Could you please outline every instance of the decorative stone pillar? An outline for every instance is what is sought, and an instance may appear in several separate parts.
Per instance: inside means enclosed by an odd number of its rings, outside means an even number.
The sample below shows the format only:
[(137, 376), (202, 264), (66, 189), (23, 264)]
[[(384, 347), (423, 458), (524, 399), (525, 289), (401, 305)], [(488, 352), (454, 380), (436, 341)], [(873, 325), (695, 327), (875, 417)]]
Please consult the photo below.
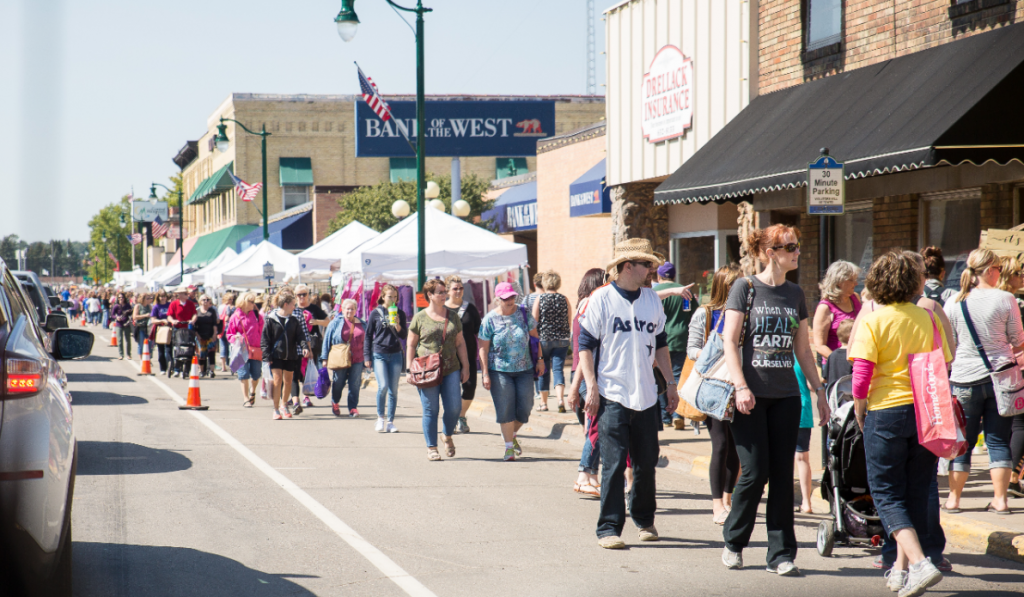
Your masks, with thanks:
[(740, 266), (744, 275), (752, 275), (757, 273), (757, 260), (756, 255), (752, 254), (748, 245), (747, 240), (754, 226), (754, 209), (750, 202), (745, 201), (738, 204), (738, 210), (737, 229), (740, 242)]
[(667, 206), (663, 205), (658, 206), (654, 205), (654, 190), (660, 183), (632, 183), (611, 188), (613, 242), (617, 244), (629, 238), (647, 238), (655, 250), (667, 257), (669, 253), (669, 242)]

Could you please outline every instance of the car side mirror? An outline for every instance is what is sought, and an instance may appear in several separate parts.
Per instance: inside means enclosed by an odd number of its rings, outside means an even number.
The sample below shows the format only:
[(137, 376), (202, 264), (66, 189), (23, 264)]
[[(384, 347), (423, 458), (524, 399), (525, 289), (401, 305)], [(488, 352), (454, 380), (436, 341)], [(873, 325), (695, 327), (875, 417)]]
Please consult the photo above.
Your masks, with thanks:
[(58, 329), (69, 328), (69, 324), (67, 315), (63, 313), (51, 313), (47, 315), (44, 326), (45, 331), (52, 332)]
[(58, 360), (69, 360), (80, 359), (90, 355), (95, 339), (94, 335), (90, 331), (66, 328), (54, 330), (53, 345), (53, 357)]
[(49, 298), (50, 306), (53, 307), (58, 307), (61, 305), (61, 301), (60, 297), (56, 296), (50, 296)]

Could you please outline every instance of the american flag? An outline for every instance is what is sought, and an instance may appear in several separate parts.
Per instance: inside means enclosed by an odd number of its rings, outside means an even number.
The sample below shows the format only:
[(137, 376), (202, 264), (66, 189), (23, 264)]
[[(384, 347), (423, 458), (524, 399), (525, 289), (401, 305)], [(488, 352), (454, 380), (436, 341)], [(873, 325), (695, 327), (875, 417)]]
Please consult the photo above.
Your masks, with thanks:
[(164, 223), (158, 214), (152, 223), (152, 235), (154, 239), (161, 238), (167, 234), (168, 230), (168, 224)]
[(128, 240), (131, 245), (136, 245), (141, 243), (143, 239), (142, 233), (134, 233), (127, 235)]
[[(373, 81), (364, 74), (360, 67), (356, 64), (359, 77), (361, 92), (364, 99), (377, 116), (384, 122), (392, 119), (392, 115), (389, 106), (380, 95), (378, 88)], [(396, 119), (394, 124), (408, 141), (408, 136), (407, 131), (404, 125), (400, 120)]]
[(233, 173), (229, 171), (228, 173), (235, 184), (235, 189), (238, 196), (244, 201), (253, 201), (263, 187), (263, 183), (258, 183), (251, 185), (238, 177)]
[(115, 265), (115, 271), (120, 271), (119, 261), (115, 256), (113, 253), (108, 251), (108, 255), (110, 259), (114, 261)]

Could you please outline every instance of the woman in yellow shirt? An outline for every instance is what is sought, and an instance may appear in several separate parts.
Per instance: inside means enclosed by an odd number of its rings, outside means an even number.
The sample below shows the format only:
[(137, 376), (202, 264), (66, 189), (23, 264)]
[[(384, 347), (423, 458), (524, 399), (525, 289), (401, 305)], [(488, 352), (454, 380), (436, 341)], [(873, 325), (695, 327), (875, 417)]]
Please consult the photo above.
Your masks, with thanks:
[(854, 365), (853, 388), (857, 420), (864, 432), (865, 451), (870, 489), (885, 530), (899, 545), (899, 555), (888, 580), (890, 588), (899, 589), (901, 597), (920, 594), (942, 579), (942, 574), (924, 554), (918, 535), (927, 533), (929, 490), (936, 474), (937, 457), (918, 443), (917, 426), (909, 368), (909, 354), (932, 352), (936, 328), (942, 343), (946, 363), (952, 361), (943, 326), (939, 325), (930, 312), (910, 303), (918, 292), (922, 278), (922, 270), (917, 262), (901, 252), (890, 252), (874, 262), (867, 276), (867, 287), (881, 308), (863, 316), (850, 352)]

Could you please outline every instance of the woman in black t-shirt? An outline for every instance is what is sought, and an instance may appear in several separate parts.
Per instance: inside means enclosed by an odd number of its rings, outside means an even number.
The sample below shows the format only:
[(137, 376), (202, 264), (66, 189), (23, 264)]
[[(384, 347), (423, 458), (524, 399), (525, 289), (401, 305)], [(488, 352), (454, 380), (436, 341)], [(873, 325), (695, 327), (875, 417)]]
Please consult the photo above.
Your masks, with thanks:
[(201, 367), (201, 377), (215, 377), (214, 366), (216, 362), (217, 348), (217, 335), (220, 331), (222, 324), (218, 317), (217, 311), (213, 304), (211, 297), (205, 294), (200, 297), (196, 313), (191, 322), (199, 338), (199, 345), (198, 360)]
[(469, 433), (470, 429), (466, 418), (468, 410), (474, 398), (477, 385), (477, 335), (480, 329), (482, 318), (476, 306), (464, 297), (465, 289), (464, 284), (459, 276), (451, 275), (445, 280), (448, 291), (448, 299), (445, 304), (447, 308), (459, 317), (462, 323), (463, 333), (469, 360), (469, 379), (461, 385), (461, 392), (462, 404), (460, 414), (456, 428), (456, 433)]
[(541, 344), (541, 352), (545, 364), (544, 373), (537, 381), (537, 390), (540, 395), (540, 403), (536, 410), (543, 411), (548, 410), (547, 402), (551, 385), (554, 385), (558, 398), (558, 413), (566, 413), (564, 363), (570, 345), (571, 335), (571, 327), (569, 315), (569, 303), (565, 296), (557, 292), (560, 287), (561, 280), (559, 274), (553, 271), (543, 273), (542, 280), (543, 291), (532, 304), (532, 315), (538, 323), (538, 331)]
[(758, 506), (767, 482), (769, 486), (766, 520), (768, 539), (767, 569), (780, 575), (795, 576), (800, 574), (794, 563), (797, 547), (794, 526), (793, 454), (796, 448), (801, 412), (800, 393), (793, 370), (796, 359), (818, 397), (818, 409), (821, 422), (828, 419), (828, 408), (810, 347), (808, 331), (808, 313), (804, 293), (799, 286), (786, 280), (786, 273), (797, 269), (800, 252), (799, 233), (795, 228), (778, 224), (764, 230), (754, 229), (748, 239), (748, 245), (766, 267), (758, 276), (737, 279), (727, 300), (723, 335), (725, 359), (735, 390), (735, 414), (730, 426), (741, 465), (741, 475), (733, 493), (733, 506), (722, 530), (725, 543), (722, 559), (727, 568), (742, 567), (742, 550), (747, 546), (756, 521)]

